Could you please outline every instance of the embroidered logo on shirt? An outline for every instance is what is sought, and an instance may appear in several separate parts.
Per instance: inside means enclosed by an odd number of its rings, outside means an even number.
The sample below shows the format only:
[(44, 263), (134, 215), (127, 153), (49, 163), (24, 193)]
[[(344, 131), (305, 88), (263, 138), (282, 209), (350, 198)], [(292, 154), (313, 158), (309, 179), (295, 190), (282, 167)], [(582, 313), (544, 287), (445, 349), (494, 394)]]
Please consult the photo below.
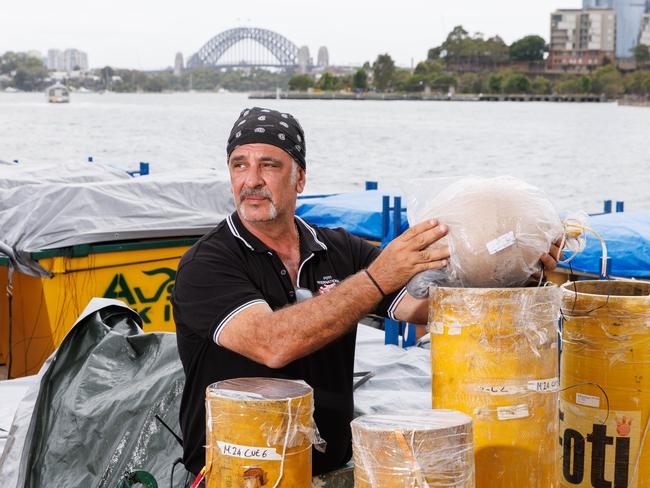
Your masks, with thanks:
[(324, 294), (330, 292), (334, 288), (335, 288), (340, 281), (336, 279), (331, 276), (326, 276), (321, 279), (316, 281), (319, 286), (319, 294)]

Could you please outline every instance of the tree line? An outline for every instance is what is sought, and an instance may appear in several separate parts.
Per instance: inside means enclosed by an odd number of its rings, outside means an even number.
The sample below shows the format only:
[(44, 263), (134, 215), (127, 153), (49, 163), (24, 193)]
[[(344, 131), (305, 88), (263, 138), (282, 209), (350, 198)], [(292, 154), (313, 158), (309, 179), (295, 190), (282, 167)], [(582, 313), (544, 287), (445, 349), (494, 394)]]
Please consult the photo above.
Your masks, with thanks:
[[(177, 77), (171, 71), (149, 72), (103, 67), (83, 76), (69, 77), (65, 82), (69, 87), (122, 92), (203, 91), (225, 90), (229, 91), (280, 90), (306, 91), (312, 89), (331, 92), (340, 90), (415, 93), (422, 92), (447, 93), (451, 90), (465, 94), (604, 94), (610, 97), (616, 97), (626, 94), (650, 96), (650, 51), (646, 45), (640, 45), (633, 51), (639, 67), (644, 68), (628, 73), (621, 72), (610, 61), (586, 74), (570, 74), (559, 75), (544, 73), (544, 55), (548, 48), (544, 39), (535, 35), (526, 36), (508, 45), (498, 36), (486, 37), (481, 33), (471, 34), (461, 26), (456, 26), (441, 44), (428, 50), (426, 58), (418, 63), (412, 70), (398, 67), (388, 53), (380, 54), (372, 63), (368, 62), (351, 74), (338, 76), (328, 71), (316, 76), (308, 74), (292, 74), (284, 71), (274, 72), (257, 68), (221, 70), (202, 68), (188, 71)], [(0, 88), (10, 87), (25, 91), (42, 90), (53, 82), (41, 60), (23, 53), (8, 52), (0, 57)]]
[[(567, 73), (563, 75), (543, 74), (544, 57), (547, 47), (544, 38), (534, 35), (526, 36), (508, 45), (497, 35), (486, 39), (482, 33), (469, 34), (462, 26), (456, 26), (441, 45), (429, 49), (426, 59), (418, 63), (413, 70), (398, 68), (389, 53), (380, 54), (372, 64), (367, 63), (353, 74), (337, 77), (327, 72), (318, 79), (309, 75), (295, 75), (289, 81), (289, 89), (299, 91), (317, 89), (325, 91), (345, 89), (361, 92), (372, 90), (382, 92), (432, 92), (447, 93), (451, 90), (465, 94), (604, 94), (610, 97), (617, 97), (625, 94), (650, 95), (650, 71), (641, 69), (625, 75), (606, 59), (604, 66), (597, 67), (588, 74)], [(646, 45), (639, 45), (634, 51), (639, 66), (650, 69), (650, 51)], [(540, 73), (533, 76), (526, 74), (532, 71)]]

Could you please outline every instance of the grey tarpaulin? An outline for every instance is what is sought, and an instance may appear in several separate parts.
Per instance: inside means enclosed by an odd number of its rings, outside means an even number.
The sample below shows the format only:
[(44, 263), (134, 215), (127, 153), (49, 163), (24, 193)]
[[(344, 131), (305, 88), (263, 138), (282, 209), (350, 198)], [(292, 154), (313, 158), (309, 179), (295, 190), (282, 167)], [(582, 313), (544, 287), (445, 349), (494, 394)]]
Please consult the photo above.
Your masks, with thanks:
[(373, 372), (373, 376), (354, 392), (354, 412), (356, 416), (378, 413), (393, 413), (406, 410), (414, 410), (431, 409), (432, 402), (431, 367), (430, 350), (417, 347), (404, 349), (396, 345), (384, 345), (384, 332), (364, 325), (359, 325), (357, 335), (355, 365), (355, 371)]
[(19, 407), (0, 461), (0, 485), (4, 488), (44, 488), (51, 487), (82, 488), (115, 488), (125, 473), (139, 468), (151, 473), (160, 481), (169, 479), (173, 460), (181, 456), (181, 448), (172, 435), (154, 418), (157, 414), (178, 433), (178, 411), (184, 380), (173, 333), (143, 333), (139, 326), (140, 320), (137, 314), (118, 302), (99, 300), (99, 306), (91, 304), (54, 354), (42, 368), (34, 389), (29, 392)]
[(48, 272), (30, 258), (31, 252), (91, 243), (162, 237), (200, 236), (212, 228), (234, 209), (229, 182), (223, 181), (222, 172), (212, 169), (195, 169), (156, 174), (133, 178), (112, 168), (89, 163), (81, 167), (72, 165), (55, 167), (24, 168), (18, 165), (0, 167), (0, 252), (10, 258), (13, 266), (23, 273), (38, 276), (49, 276)]
[(7, 189), (27, 184), (78, 183), (85, 183), (114, 180), (128, 180), (132, 178), (127, 172), (111, 166), (93, 163), (80, 165), (76, 163), (60, 164), (30, 165), (11, 163), (3, 163), (7, 166), (0, 166), (0, 189)]

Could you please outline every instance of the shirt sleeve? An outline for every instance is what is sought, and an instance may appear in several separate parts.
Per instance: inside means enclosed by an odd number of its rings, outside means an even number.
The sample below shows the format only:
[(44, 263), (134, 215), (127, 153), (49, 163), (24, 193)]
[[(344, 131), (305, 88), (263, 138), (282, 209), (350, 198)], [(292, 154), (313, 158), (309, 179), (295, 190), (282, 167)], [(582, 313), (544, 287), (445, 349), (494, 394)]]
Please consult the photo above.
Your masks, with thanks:
[[(378, 257), (381, 252), (379, 248), (371, 244), (367, 241), (349, 233), (350, 244), (353, 254), (355, 260), (356, 272), (366, 268)], [(399, 304), (406, 294), (406, 288), (404, 287), (388, 295), (382, 300), (372, 312), (373, 314), (389, 318), (396, 321), (394, 314)]]
[(234, 253), (226, 250), (220, 253), (195, 254), (192, 258), (182, 260), (178, 270), (172, 296), (175, 320), (187, 331), (206, 339), (210, 339), (219, 344), (218, 339), (221, 332), (228, 323), (241, 312), (254, 305), (267, 303), (262, 294), (251, 280), (246, 271), (246, 267)]

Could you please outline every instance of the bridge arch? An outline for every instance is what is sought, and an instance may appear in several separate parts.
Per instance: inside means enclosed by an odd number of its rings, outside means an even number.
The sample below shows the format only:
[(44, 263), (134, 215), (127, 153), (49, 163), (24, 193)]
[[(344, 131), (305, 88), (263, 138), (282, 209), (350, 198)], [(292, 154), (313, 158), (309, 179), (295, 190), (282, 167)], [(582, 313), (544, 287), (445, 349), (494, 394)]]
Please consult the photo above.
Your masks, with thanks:
[(211, 66), (216, 67), (220, 66), (219, 60), (230, 48), (241, 41), (250, 40), (257, 42), (268, 50), (277, 61), (277, 66), (284, 67), (298, 66), (298, 47), (285, 37), (275, 32), (266, 29), (251, 27), (241, 27), (223, 31), (212, 38), (193, 55), (188, 62), (188, 67)]

